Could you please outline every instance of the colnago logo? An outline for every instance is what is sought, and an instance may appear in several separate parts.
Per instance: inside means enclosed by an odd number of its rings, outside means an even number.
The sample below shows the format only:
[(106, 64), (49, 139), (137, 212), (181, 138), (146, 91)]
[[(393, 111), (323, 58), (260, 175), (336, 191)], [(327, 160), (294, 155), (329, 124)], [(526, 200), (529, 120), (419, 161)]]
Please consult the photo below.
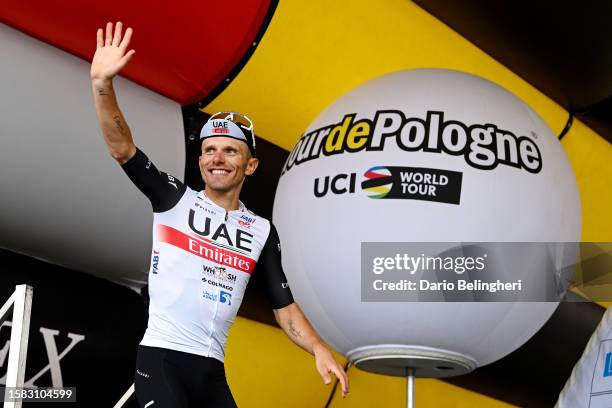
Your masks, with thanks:
[(493, 170), (499, 165), (505, 165), (533, 173), (540, 172), (543, 164), (540, 151), (534, 141), (525, 136), (518, 136), (493, 124), (465, 124), (455, 120), (444, 120), (444, 112), (428, 111), (425, 118), (406, 118), (403, 112), (396, 110), (381, 110), (376, 112), (373, 120), (367, 119), (355, 121), (356, 113), (344, 115), (343, 121), (319, 128), (302, 136), (290, 154), (282, 170), (282, 174), (303, 163), (324, 156), (365, 151), (384, 151), (390, 142), (405, 152), (420, 151), (462, 156), (470, 166), (484, 170)]
[(221, 282), (215, 281), (217, 280), (211, 279), (203, 278), (203, 281), (208, 284), (212, 286), (218, 287), (229, 291), (233, 291), (233, 287), (232, 287), (227, 284)]

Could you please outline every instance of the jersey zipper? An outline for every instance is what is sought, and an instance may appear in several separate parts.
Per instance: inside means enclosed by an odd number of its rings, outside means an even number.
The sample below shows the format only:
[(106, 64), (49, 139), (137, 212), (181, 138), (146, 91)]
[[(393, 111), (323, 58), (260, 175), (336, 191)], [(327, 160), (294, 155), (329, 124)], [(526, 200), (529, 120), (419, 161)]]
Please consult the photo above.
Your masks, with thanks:
[(226, 209), (225, 214), (225, 220), (227, 223), (228, 217), (228, 213)]

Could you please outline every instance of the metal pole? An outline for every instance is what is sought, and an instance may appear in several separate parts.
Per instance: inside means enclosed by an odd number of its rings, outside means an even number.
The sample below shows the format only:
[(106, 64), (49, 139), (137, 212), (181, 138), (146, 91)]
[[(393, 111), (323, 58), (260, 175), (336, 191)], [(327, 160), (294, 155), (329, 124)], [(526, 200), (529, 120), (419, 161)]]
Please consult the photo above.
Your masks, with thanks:
[(9, 298), (5, 303), (0, 310), (0, 324), (4, 323), (4, 322), (8, 317), (14, 302), (15, 296), (15, 292), (13, 292)]
[[(33, 291), (32, 287), (27, 285), (17, 285), (14, 294), (13, 314), (6, 382), (6, 388), (23, 388), (24, 382), (29, 334), (30, 319)], [(21, 408), (23, 402), (19, 399), (14, 402), (4, 402), (4, 408)]]
[(126, 402), (130, 400), (135, 391), (135, 384), (132, 384), (130, 387), (117, 403), (115, 404), (114, 408), (122, 408), (126, 403)]
[(415, 402), (415, 369), (410, 367), (408, 368), (407, 369), (407, 408), (414, 408)]

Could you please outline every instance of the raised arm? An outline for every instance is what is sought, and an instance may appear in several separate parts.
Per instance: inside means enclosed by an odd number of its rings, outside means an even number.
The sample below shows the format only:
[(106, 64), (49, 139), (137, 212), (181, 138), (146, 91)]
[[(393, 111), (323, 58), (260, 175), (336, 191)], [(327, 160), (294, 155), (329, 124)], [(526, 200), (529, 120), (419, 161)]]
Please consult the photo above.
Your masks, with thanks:
[(112, 80), (129, 62), (136, 51), (131, 50), (126, 53), (132, 34), (132, 29), (128, 28), (122, 38), (122, 23), (118, 21), (113, 34), (113, 24), (108, 22), (105, 33), (101, 28), (97, 30), (97, 47), (92, 62), (90, 74), (97, 116), (109, 152), (114, 159), (121, 164), (126, 163), (136, 152), (136, 147), (133, 141), (130, 130), (119, 108), (113, 86)]

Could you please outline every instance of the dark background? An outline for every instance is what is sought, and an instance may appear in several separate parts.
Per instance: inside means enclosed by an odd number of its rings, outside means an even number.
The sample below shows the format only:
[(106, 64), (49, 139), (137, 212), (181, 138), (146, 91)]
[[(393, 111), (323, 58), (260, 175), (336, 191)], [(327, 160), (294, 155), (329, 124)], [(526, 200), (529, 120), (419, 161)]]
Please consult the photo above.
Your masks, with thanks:
[[(85, 339), (77, 344), (59, 361), (64, 387), (76, 387), (77, 403), (23, 403), (24, 407), (59, 407), (63, 405), (73, 407), (112, 407), (133, 382), (136, 353), (136, 349), (146, 326), (146, 309), (142, 297), (132, 290), (107, 281), (4, 250), (0, 250), (0, 301), (3, 305), (13, 291), (16, 285), (25, 283), (33, 286), (33, 299), (26, 369), (26, 382), (40, 371), (49, 363), (43, 337), (40, 331), (41, 327), (58, 331), (55, 341), (59, 355), (71, 343), (68, 333), (84, 335)], [(46, 371), (34, 384), (41, 387), (52, 387), (51, 372)], [(0, 331), (0, 350), (10, 341), (10, 327), (3, 327)], [(0, 376), (6, 375), (8, 356), (0, 369)]]
[(444, 0), (415, 0), (415, 3), (446, 24), (566, 109), (610, 142), (612, 138), (612, 48), (610, 44), (612, 37), (612, 2), (605, 0), (576, 1)]

